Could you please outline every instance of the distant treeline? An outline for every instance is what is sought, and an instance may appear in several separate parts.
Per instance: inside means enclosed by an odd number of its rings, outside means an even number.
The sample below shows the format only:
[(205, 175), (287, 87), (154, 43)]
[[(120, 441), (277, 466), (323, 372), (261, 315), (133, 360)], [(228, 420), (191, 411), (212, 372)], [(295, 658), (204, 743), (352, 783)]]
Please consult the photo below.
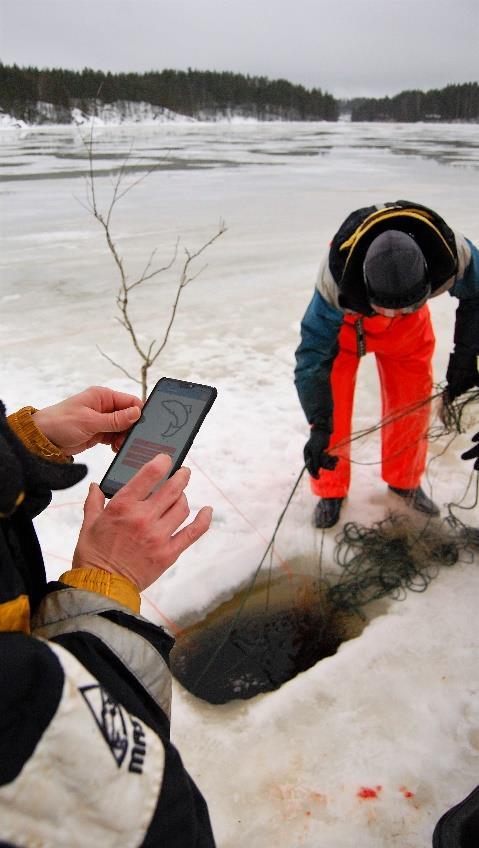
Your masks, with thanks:
[(94, 103), (110, 104), (122, 101), (144, 102), (193, 117), (232, 113), (246, 115), (265, 120), (276, 118), (288, 120), (320, 120), (337, 121), (340, 103), (331, 95), (315, 88), (310, 90), (282, 79), (270, 80), (265, 77), (249, 76), (228, 72), (164, 70), (160, 72), (111, 74), (86, 68), (80, 72), (58, 69), (23, 68), (0, 64), (0, 107), (4, 112), (29, 123), (39, 121), (39, 115), (36, 104), (40, 102), (54, 104), (56, 115), (65, 117), (73, 107), (83, 109), (88, 115)]
[(351, 121), (391, 121), (404, 122), (427, 121), (479, 121), (479, 82), (461, 84), (451, 84), (442, 89), (434, 89), (423, 92), (419, 90), (404, 91), (391, 98), (387, 97), (378, 99), (360, 98), (350, 101)]
[[(261, 120), (321, 120), (336, 121), (341, 113), (350, 112), (352, 121), (479, 121), (479, 82), (449, 85), (442, 89), (404, 91), (392, 97), (376, 98), (358, 98), (341, 102), (319, 88), (308, 89), (281, 79), (274, 80), (229, 72), (164, 70), (159, 72), (111, 74), (86, 68), (81, 72), (59, 69), (22, 68), (0, 64), (0, 110), (27, 123), (41, 123), (45, 121), (70, 122), (72, 108), (79, 109), (87, 115), (94, 114), (103, 105), (142, 102), (195, 118), (213, 118), (219, 115), (238, 115), (254, 117)], [(39, 109), (39, 104), (53, 104), (51, 110)]]

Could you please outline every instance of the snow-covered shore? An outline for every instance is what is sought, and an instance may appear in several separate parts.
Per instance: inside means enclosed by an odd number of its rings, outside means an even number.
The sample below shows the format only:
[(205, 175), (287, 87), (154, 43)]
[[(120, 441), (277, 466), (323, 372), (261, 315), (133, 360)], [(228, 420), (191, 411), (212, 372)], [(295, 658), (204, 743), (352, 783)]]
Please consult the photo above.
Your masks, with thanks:
[[(0, 129), (43, 127), (47, 126), (58, 127), (92, 125), (96, 127), (111, 126), (134, 126), (140, 124), (146, 126), (155, 126), (168, 123), (226, 122), (231, 123), (259, 123), (259, 119), (239, 108), (213, 112), (209, 110), (199, 111), (195, 117), (177, 113), (167, 108), (140, 101), (118, 101), (107, 105), (101, 101), (92, 101), (87, 104), (77, 105), (71, 108), (58, 107), (51, 103), (38, 101), (35, 105), (35, 117), (28, 122), (0, 110)], [(271, 120), (280, 120), (273, 115)]]
[(168, 109), (143, 102), (120, 101), (112, 104), (105, 104), (100, 101), (93, 101), (89, 104), (87, 109), (75, 106), (70, 109), (57, 107), (53, 104), (41, 101), (36, 104), (34, 121), (27, 122), (0, 111), (0, 128), (29, 128), (37, 126), (80, 126), (84, 125), (103, 126), (113, 126), (142, 124), (154, 126), (166, 122), (170, 123), (181, 122), (188, 123), (195, 122), (194, 118), (176, 113)]

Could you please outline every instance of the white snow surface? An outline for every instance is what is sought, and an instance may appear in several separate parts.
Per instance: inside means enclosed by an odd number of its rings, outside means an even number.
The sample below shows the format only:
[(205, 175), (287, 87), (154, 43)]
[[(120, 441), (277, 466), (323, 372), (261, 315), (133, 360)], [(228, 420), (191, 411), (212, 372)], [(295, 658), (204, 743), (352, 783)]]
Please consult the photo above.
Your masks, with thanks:
[[(95, 141), (98, 196), (102, 204), (111, 196), (113, 171), (132, 147), (130, 163), (157, 168), (122, 199), (113, 218), (114, 235), (133, 279), (156, 246), (159, 265), (171, 258), (177, 236), (191, 251), (208, 239), (223, 218), (229, 230), (205, 255), (206, 268), (183, 293), (171, 338), (155, 373), (216, 385), (219, 395), (187, 459), (193, 473), (188, 492), (192, 512), (207, 503), (215, 507), (211, 531), (144, 594), (142, 613), (156, 622), (182, 626), (201, 617), (249, 581), (300, 470), (307, 428), (291, 379), (301, 317), (311, 297), (318, 263), (338, 225), (354, 207), (405, 197), (431, 206), (473, 241), (479, 242), (478, 152), (475, 126), (346, 124), (163, 124), (157, 127), (97, 128)], [(363, 634), (275, 692), (222, 706), (207, 705), (174, 683), (172, 734), (186, 765), (207, 799), (219, 848), (297, 848), (425, 848), (440, 814), (477, 786), (479, 771), (478, 557), (441, 571), (425, 592), (372, 607)], [(134, 392), (134, 384), (98, 353), (97, 345), (135, 374), (139, 368), (125, 332), (115, 319), (116, 272), (99, 227), (84, 207), (87, 161), (79, 129), (25, 128), (2, 133), (2, 245), (0, 301), (0, 341), (3, 363), (1, 395), (9, 411), (26, 404), (41, 407), (96, 383)], [(69, 567), (89, 481), (101, 479), (111, 458), (108, 449), (99, 446), (84, 455), (90, 474), (76, 488), (55, 495), (52, 505), (36, 521), (50, 579)], [(341, 517), (369, 525), (399, 506), (380, 478), (379, 443), (374, 436), (354, 449), (354, 463), (352, 486)], [(469, 417), (468, 432), (451, 443), (432, 443), (427, 487), (441, 506), (462, 498), (472, 469), (460, 459), (478, 425)], [(314, 500), (304, 479), (277, 540), (281, 557), (307, 573), (322, 536), (310, 526)], [(181, 259), (156, 282), (138, 288), (133, 309), (144, 340), (161, 337), (168, 321)], [(356, 394), (355, 429), (371, 425), (380, 419), (378, 382), (372, 357), (362, 362)], [(436, 331), (435, 377), (443, 380), (452, 342), (455, 302), (445, 294), (430, 304)], [(332, 570), (336, 528), (324, 534), (323, 562)], [(458, 514), (477, 527), (477, 511)], [(363, 788), (375, 790), (376, 797), (364, 798)]]

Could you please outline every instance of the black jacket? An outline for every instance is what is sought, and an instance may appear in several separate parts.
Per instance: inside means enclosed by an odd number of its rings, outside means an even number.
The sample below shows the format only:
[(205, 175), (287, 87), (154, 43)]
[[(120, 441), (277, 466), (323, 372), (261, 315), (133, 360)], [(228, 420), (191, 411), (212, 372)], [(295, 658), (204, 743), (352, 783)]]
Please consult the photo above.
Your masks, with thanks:
[(92, 845), (108, 848), (145, 846), (171, 848), (210, 848), (215, 845), (206, 804), (170, 741), (171, 678), (167, 660), (173, 641), (164, 631), (109, 597), (60, 582), (46, 584), (42, 555), (31, 519), (50, 502), (52, 489), (66, 488), (85, 476), (85, 466), (54, 463), (35, 456), (24, 447), (7, 424), (2, 405), (0, 417), (0, 845), (16, 848), (29, 844), (70, 847)]

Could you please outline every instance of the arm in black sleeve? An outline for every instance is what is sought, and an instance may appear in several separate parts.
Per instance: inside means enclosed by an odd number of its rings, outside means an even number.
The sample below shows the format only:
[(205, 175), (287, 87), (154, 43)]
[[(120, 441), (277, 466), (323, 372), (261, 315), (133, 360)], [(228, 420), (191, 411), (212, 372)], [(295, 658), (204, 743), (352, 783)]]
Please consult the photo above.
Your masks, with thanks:
[(450, 293), (459, 297), (459, 304), (456, 311), (454, 338), (454, 349), (450, 356), (446, 376), (448, 384), (447, 391), (450, 400), (479, 384), (479, 373), (477, 367), (477, 358), (479, 354), (479, 251), (472, 243), (466, 240), (470, 254), (470, 258), (463, 275), (454, 285)]
[(471, 355), (477, 357), (479, 354), (479, 294), (478, 296), (467, 300), (461, 299), (457, 308), (456, 313), (454, 337), (454, 352), (464, 355)]

